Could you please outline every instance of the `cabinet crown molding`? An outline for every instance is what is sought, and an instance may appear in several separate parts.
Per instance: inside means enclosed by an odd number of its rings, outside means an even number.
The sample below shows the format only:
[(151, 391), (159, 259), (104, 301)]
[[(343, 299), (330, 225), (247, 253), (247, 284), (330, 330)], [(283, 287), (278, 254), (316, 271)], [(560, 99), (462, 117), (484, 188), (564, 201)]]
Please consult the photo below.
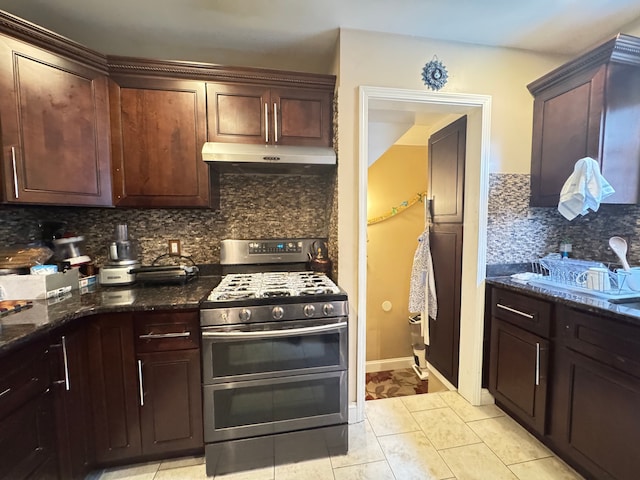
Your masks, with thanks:
[(265, 84), (272, 86), (292, 86), (333, 91), (336, 79), (335, 75), (317, 74), (285, 71), (248, 67), (237, 67), (198, 62), (178, 61), (165, 61), (108, 55), (107, 62), (110, 75), (168, 76), (173, 78), (196, 79), (220, 83)]
[(80, 62), (105, 74), (114, 75), (120, 74), (159, 77), (168, 76), (172, 78), (179, 78), (217, 82), (235, 82), (247, 84), (267, 84), (271, 86), (294, 86), (333, 92), (336, 80), (334, 75), (274, 70), (261, 68), (226, 66), (201, 62), (157, 60), (122, 56), (108, 55), (95, 51), (63, 36), (4, 11), (0, 9), (0, 32), (35, 46), (67, 57)]
[(527, 85), (528, 89), (533, 96), (542, 90), (547, 89), (568, 76), (606, 63), (617, 63), (638, 66), (640, 67), (640, 38), (625, 34), (619, 33), (614, 37), (594, 48), (582, 54)]
[(56, 33), (1, 10), (0, 11), (0, 32), (40, 48), (60, 54), (84, 64), (104, 73), (107, 73), (107, 67), (106, 56), (65, 37)]

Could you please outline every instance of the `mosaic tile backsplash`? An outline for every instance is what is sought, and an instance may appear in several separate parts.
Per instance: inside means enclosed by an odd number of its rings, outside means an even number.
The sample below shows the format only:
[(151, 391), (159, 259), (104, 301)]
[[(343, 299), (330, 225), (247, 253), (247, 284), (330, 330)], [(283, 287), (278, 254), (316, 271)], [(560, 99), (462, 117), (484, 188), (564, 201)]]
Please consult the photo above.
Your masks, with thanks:
[(543, 208), (529, 207), (530, 176), (526, 174), (490, 174), (488, 216), (488, 242), (487, 265), (495, 264), (529, 262), (553, 252), (558, 252), (560, 243), (566, 241), (572, 244), (572, 257), (576, 258), (601, 261), (608, 263), (618, 263), (617, 259), (608, 246), (608, 239), (613, 235), (621, 236), (629, 242), (628, 258), (631, 265), (640, 265), (640, 205), (602, 205), (597, 212), (590, 212), (571, 221), (562, 217), (555, 207)]
[(335, 201), (336, 177), (334, 173), (330, 175), (247, 175), (225, 174), (220, 177), (220, 211), (204, 209), (160, 209), (0, 206), (0, 246), (23, 244), (40, 239), (38, 224), (44, 220), (65, 222), (67, 230), (85, 237), (84, 253), (92, 257), (101, 266), (107, 258), (107, 245), (113, 240), (116, 225), (126, 222), (131, 237), (137, 242), (142, 264), (149, 264), (158, 256), (168, 252), (168, 239), (180, 239), (183, 255), (190, 255), (197, 264), (218, 263), (220, 240), (225, 238), (318, 237), (330, 237), (329, 245), (336, 245), (332, 216), (338, 211)]

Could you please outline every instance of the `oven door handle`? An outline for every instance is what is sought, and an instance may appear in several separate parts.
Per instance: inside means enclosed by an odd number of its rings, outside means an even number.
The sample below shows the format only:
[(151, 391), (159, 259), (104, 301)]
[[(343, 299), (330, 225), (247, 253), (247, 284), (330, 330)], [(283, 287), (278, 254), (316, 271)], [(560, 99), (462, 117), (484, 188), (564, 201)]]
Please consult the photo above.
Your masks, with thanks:
[(346, 322), (340, 322), (331, 324), (308, 327), (265, 331), (252, 331), (248, 332), (236, 331), (214, 332), (204, 330), (201, 335), (206, 338), (216, 338), (220, 339), (225, 338), (243, 339), (248, 338), (270, 338), (285, 337), (297, 334), (310, 334), (328, 331), (346, 327), (349, 324)]

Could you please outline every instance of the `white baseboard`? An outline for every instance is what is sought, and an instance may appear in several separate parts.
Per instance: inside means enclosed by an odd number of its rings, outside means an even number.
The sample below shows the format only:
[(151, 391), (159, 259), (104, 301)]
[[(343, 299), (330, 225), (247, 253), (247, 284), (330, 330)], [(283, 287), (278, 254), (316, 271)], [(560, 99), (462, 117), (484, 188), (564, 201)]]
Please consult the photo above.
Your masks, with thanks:
[(438, 379), (448, 390), (453, 391), (457, 391), (457, 388), (446, 379), (433, 365), (428, 362), (427, 363), (427, 367), (430, 373), (437, 377)]
[(366, 373), (369, 373), (382, 371), (398, 369), (411, 368), (414, 363), (413, 357), (400, 357), (402, 358), (397, 358), (377, 360), (367, 361), (366, 364)]
[(491, 393), (485, 388), (483, 388), (481, 392), (481, 405), (486, 405), (493, 404), (495, 403), (495, 399)]
[(357, 403), (355, 402), (350, 402), (349, 406), (348, 407), (348, 423), (350, 424), (357, 423), (363, 421), (363, 418), (359, 418), (358, 416)]

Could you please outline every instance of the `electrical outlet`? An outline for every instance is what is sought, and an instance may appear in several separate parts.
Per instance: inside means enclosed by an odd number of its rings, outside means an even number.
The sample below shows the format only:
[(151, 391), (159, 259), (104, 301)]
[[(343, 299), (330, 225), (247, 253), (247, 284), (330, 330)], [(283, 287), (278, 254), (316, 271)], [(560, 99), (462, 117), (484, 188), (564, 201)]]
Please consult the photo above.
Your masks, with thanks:
[(172, 254), (177, 255), (181, 255), (181, 244), (180, 240), (170, 240), (168, 241), (169, 245), (169, 253)]

